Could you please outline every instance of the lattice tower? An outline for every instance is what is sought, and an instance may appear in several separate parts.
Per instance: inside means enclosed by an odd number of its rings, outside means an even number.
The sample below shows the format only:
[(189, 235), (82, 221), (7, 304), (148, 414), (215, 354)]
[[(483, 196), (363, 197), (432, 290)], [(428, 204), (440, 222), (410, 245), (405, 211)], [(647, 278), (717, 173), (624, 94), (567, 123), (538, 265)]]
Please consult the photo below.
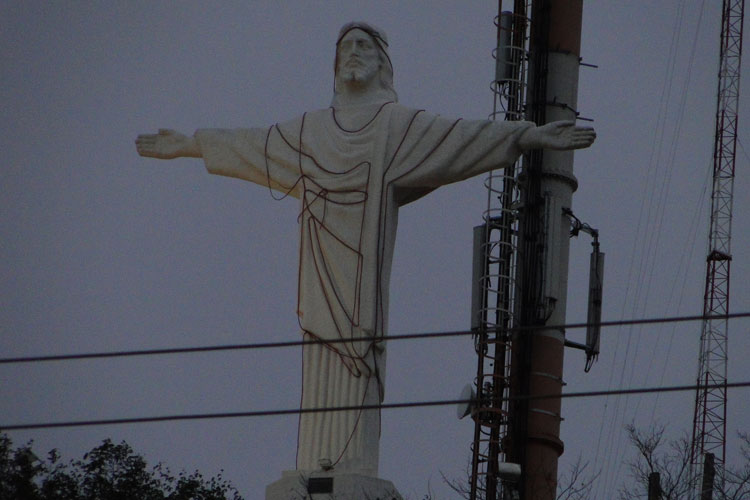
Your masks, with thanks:
[[(713, 184), (703, 314), (707, 316), (728, 314), (731, 254), (731, 230), (737, 132), (741, 53), (743, 26), (744, 0), (723, 0), (718, 91), (713, 162)], [(701, 387), (696, 392), (691, 453), (692, 477), (696, 479), (696, 498), (702, 498), (700, 481), (706, 454), (713, 454), (717, 478), (720, 482), (726, 457), (726, 402), (728, 319), (707, 319), (703, 321), (700, 341), (699, 364), (697, 383)]]

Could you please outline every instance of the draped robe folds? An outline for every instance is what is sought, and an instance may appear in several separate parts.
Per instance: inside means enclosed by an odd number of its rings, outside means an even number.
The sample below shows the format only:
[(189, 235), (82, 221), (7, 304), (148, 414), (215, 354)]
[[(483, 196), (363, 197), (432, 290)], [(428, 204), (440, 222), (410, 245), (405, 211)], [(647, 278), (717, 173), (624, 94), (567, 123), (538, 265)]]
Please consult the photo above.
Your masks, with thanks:
[[(300, 200), (300, 252), (297, 314), (304, 338), (323, 341), (303, 346), (303, 370), (302, 409), (376, 405), (383, 401), (385, 374), (385, 343), (377, 339), (387, 332), (389, 282), (399, 207), (424, 195), (440, 186), (512, 164), (521, 153), (517, 141), (531, 123), (453, 120), (387, 102), (381, 106), (330, 108), (306, 113), (299, 118), (264, 129), (202, 129), (195, 132), (208, 172), (243, 179), (269, 187), (276, 198), (288, 195)], [(319, 469), (319, 459), (329, 459), (336, 469), (377, 476), (380, 410), (301, 413), (298, 439), (297, 470)], [(361, 124), (355, 131), (342, 128), (340, 118), (359, 119)]]

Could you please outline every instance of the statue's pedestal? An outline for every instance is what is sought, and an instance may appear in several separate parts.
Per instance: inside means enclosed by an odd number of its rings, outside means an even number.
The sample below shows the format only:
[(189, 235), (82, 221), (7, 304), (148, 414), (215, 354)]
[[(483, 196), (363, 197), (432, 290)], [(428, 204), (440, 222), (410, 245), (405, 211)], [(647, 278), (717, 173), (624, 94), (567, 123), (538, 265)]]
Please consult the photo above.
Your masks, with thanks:
[(282, 472), (282, 478), (267, 486), (265, 500), (272, 500), (403, 500), (401, 496), (397, 491), (392, 482), (377, 478), (353, 473), (329, 471), (305, 471), (295, 470)]

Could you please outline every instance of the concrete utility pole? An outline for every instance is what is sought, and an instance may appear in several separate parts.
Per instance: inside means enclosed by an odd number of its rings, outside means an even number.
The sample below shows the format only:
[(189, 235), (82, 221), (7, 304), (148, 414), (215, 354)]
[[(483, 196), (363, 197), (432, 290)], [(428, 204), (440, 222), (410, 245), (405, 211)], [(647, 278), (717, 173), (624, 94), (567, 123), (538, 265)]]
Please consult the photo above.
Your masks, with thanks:
[[(571, 208), (572, 194), (578, 186), (573, 171), (573, 151), (533, 151), (530, 156), (526, 169), (519, 249), (520, 281), (520, 325), (543, 327), (532, 332), (524, 331), (514, 335), (511, 382), (511, 394), (517, 396), (558, 395), (562, 393), (565, 332), (560, 329), (544, 329), (544, 325), (565, 324), (570, 224), (563, 210)], [(535, 0), (532, 4), (532, 18), (529, 73), (528, 118), (540, 124), (558, 120), (576, 120), (578, 77), (582, 15), (582, 0)], [(557, 462), (564, 449), (560, 436), (561, 402), (559, 398), (516, 400), (511, 409), (509, 461), (521, 464), (522, 474), (520, 493), (523, 500), (555, 500), (557, 484)]]
[(715, 456), (711, 453), (706, 453), (704, 457), (702, 478), (700, 500), (712, 500), (713, 496), (713, 490), (715, 478)]
[(648, 500), (662, 500), (662, 493), (660, 481), (660, 473), (656, 472), (652, 472), (648, 477)]

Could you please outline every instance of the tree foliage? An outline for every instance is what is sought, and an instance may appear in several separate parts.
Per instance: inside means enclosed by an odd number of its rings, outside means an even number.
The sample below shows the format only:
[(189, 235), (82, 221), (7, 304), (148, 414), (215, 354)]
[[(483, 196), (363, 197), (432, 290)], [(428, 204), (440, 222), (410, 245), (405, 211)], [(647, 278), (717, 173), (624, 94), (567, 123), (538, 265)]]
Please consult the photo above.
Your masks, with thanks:
[(678, 439), (667, 441), (664, 438), (665, 427), (660, 426), (642, 430), (632, 425), (627, 425), (626, 430), (630, 441), (637, 452), (636, 458), (626, 462), (631, 477), (633, 481), (623, 486), (620, 490), (620, 499), (627, 499), (648, 498), (649, 475), (653, 473), (659, 473), (663, 500), (690, 498), (694, 487), (694, 481), (690, 477), (690, 441), (685, 434)]
[[(659, 473), (661, 490), (661, 500), (674, 500), (691, 498), (701, 477), (691, 477), (690, 469), (691, 451), (690, 439), (685, 435), (676, 439), (668, 440), (664, 439), (665, 427), (659, 426), (643, 430), (630, 425), (626, 429), (631, 443), (637, 451), (636, 458), (626, 462), (633, 481), (620, 488), (619, 498), (623, 500), (648, 499), (649, 474)], [(750, 435), (743, 433), (738, 434), (741, 450), (741, 458), (739, 466), (726, 464), (721, 470), (717, 470), (713, 488), (713, 500), (750, 500)]]
[[(659, 476), (660, 492), (659, 500), (682, 500), (693, 498), (700, 477), (691, 476), (690, 467), (691, 444), (688, 435), (675, 439), (665, 439), (665, 427), (657, 426), (641, 429), (629, 424), (626, 429), (629, 440), (635, 451), (635, 457), (625, 462), (629, 472), (629, 478), (612, 497), (622, 500), (649, 499), (649, 477), (656, 472)], [(750, 500), (750, 433), (738, 433), (741, 455), (739, 460), (717, 469), (713, 487), (713, 500)], [(558, 481), (557, 500), (587, 500), (592, 498), (593, 491), (599, 471), (588, 471), (588, 464), (580, 458), (568, 472), (560, 477)], [(450, 479), (443, 475), (443, 480), (461, 498), (468, 499), (470, 495), (471, 471), (467, 468), (466, 475), (459, 479)], [(429, 500), (434, 497), (429, 493), (424, 499)], [(480, 477), (480, 488), (484, 487)]]
[(15, 448), (7, 435), (0, 433), (0, 500), (242, 500), (236, 489), (219, 474), (207, 480), (197, 471), (190, 474), (182, 472), (175, 476), (160, 463), (152, 467), (126, 443), (115, 444), (108, 439), (84, 455), (82, 459), (63, 462), (57, 450), (51, 450), (43, 461), (31, 450), (32, 442)]

